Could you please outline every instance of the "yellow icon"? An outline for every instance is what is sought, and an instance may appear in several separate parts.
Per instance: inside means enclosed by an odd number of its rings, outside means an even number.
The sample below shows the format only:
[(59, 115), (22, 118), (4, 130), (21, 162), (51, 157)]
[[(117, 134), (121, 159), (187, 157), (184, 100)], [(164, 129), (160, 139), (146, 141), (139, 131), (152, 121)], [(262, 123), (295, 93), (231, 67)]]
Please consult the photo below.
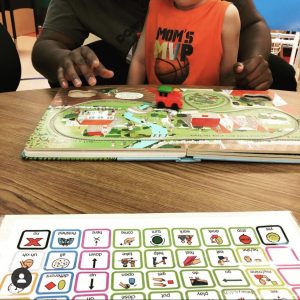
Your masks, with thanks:
[(59, 290), (63, 290), (64, 289), (66, 285), (66, 281), (64, 280), (60, 280), (58, 283), (58, 288)]
[(280, 241), (280, 237), (279, 234), (278, 234), (274, 232), (271, 232), (267, 234), (266, 237), (268, 241), (274, 243), (278, 243)]
[(217, 239), (216, 237), (216, 242), (218, 245), (223, 244), (223, 240), (221, 236), (220, 235)]

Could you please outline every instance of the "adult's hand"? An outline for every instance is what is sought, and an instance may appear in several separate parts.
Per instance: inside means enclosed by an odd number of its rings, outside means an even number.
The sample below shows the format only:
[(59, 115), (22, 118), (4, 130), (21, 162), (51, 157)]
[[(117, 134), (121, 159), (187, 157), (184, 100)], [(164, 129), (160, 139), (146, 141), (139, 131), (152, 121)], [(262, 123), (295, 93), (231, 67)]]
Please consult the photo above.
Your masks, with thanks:
[(233, 67), (233, 71), (235, 75), (236, 84), (237, 88), (244, 89), (266, 90), (270, 87), (273, 82), (272, 74), (269, 68), (268, 62), (260, 55), (251, 58), (243, 62), (236, 63)]
[(113, 71), (109, 70), (101, 63), (96, 55), (89, 47), (85, 46), (80, 47), (68, 52), (64, 55), (60, 61), (59, 66), (57, 72), (57, 78), (62, 88), (68, 88), (69, 85), (68, 82), (72, 82), (75, 87), (81, 87), (82, 83), (80, 76), (84, 77), (89, 85), (92, 86), (96, 85), (97, 81), (96, 76), (99, 76), (103, 78), (112, 78), (114, 75)]

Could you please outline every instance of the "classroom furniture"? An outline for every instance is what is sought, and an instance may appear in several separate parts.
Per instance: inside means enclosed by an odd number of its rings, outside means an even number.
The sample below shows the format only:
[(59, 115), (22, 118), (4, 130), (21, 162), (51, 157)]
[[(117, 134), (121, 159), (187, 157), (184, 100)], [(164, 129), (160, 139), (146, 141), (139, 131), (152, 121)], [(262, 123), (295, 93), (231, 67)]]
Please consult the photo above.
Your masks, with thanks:
[[(57, 91), (50, 89), (44, 89), (0, 94), (0, 171), (0, 214), (34, 214), (89, 213), (133, 213), (235, 211), (284, 210), (290, 210), (300, 223), (300, 165), (216, 162), (185, 163), (165, 162), (127, 162), (105, 161), (90, 162), (78, 161), (25, 161), (21, 159), (21, 154), (26, 142)], [(299, 101), (300, 93), (283, 91), (277, 91), (281, 96), (291, 101)]]
[(20, 83), (21, 75), (21, 65), (19, 55), (17, 51), (16, 47), (11, 37), (4, 26), (0, 22), (0, 71), (1, 75), (0, 86), (0, 92), (4, 92), (15, 91)]
[(42, 26), (44, 22), (48, 7), (51, 0), (35, 0), (36, 4), (37, 16), (38, 21), (38, 25), (40, 25)]
[(17, 37), (14, 14), (14, 10), (22, 8), (32, 8), (33, 10), (35, 27), (35, 31), (38, 36), (38, 28), (37, 7), (36, 0), (0, 0), (0, 5), (1, 9), (2, 17), (3, 18), (5, 27), (7, 27), (7, 21), (5, 17), (5, 10), (8, 10), (10, 14), (11, 23), (14, 41)]
[[(296, 69), (296, 80), (298, 83), (298, 87), (299, 87), (300, 82), (300, 51), (299, 51), (295, 61)], [(298, 90), (300, 89), (298, 88)]]
[[(275, 49), (276, 45), (281, 51), (284, 48), (289, 48), (291, 51), (289, 62), (290, 65), (295, 66), (296, 61), (296, 57), (300, 55), (300, 32), (297, 32), (293, 34), (292, 33), (288, 34), (289, 33), (275, 32), (271, 32), (272, 43), (273, 44)], [(281, 53), (279, 51), (277, 54)], [(277, 53), (272, 53), (275, 54)]]
[(271, 52), (272, 54), (277, 55), (283, 57), (283, 53), (285, 48), (287, 48), (290, 50), (290, 54), (289, 63), (295, 70), (295, 77), (297, 82), (299, 83), (300, 81), (300, 32), (290, 33), (286, 33), (281, 31), (279, 32), (271, 32), (272, 43)]
[(5, 13), (5, 7), (4, 0), (0, 0), (0, 7), (2, 19), (2, 24), (3, 24), (6, 29), (7, 27), (7, 23)]

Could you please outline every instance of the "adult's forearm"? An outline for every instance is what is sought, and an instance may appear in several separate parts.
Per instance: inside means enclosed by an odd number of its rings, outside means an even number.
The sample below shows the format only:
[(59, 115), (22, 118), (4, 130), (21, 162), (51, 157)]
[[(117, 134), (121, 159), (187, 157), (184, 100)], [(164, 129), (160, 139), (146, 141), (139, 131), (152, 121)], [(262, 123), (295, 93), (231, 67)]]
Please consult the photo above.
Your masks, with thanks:
[(262, 55), (267, 61), (270, 54), (271, 46), (271, 40), (270, 31), (265, 22), (262, 20), (252, 24), (248, 26), (241, 31), (240, 39), (239, 54), (239, 61), (243, 61), (255, 56)]
[(60, 63), (63, 57), (67, 55), (71, 51), (64, 46), (64, 45), (59, 42), (52, 40), (42, 40), (35, 43), (32, 53), (32, 62), (35, 69), (39, 72), (51, 82), (57, 82), (57, 71)]

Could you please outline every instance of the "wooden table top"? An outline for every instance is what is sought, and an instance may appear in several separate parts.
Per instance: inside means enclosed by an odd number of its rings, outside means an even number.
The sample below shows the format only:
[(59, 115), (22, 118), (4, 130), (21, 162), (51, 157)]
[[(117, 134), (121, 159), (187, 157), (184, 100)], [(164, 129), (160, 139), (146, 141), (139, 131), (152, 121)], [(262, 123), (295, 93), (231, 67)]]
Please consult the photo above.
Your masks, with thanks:
[[(26, 91), (0, 94), (0, 215), (7, 214), (50, 214), (73, 213), (141, 213), (176, 212), (256, 211), (267, 210), (291, 210), (296, 218), (300, 223), (300, 165), (216, 162), (186, 163), (164, 162), (115, 162), (101, 161), (97, 162), (69, 161), (25, 161), (21, 159), (21, 153), (28, 138), (35, 128), (56, 92), (48, 89), (45, 90)], [(285, 99), (300, 99), (300, 93), (277, 91)]]

